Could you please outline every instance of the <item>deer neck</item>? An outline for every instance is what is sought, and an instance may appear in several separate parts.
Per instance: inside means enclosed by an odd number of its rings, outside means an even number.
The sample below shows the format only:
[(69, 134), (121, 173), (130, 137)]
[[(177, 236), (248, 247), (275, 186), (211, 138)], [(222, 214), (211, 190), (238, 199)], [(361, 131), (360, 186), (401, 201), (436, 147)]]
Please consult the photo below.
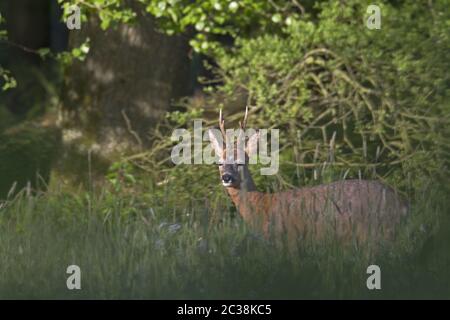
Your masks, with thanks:
[(242, 190), (248, 192), (257, 192), (256, 186), (252, 178), (249, 170), (247, 166), (245, 164), (242, 169), (241, 176), (240, 190)]
[(265, 207), (263, 201), (265, 194), (261, 192), (257, 191), (256, 186), (253, 180), (247, 167), (245, 166), (243, 170), (241, 179), (242, 181), (239, 188), (231, 187), (226, 188), (229, 195), (239, 212), (242, 217), (246, 222), (250, 222), (254, 221), (256, 215), (260, 215), (260, 214)]

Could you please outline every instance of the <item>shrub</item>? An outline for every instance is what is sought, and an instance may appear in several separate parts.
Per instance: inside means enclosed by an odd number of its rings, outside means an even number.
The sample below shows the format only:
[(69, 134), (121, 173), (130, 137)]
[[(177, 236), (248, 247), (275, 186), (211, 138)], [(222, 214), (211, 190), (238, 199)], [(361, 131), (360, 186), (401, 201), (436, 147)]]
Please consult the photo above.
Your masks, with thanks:
[(224, 84), (212, 90), (213, 94), (219, 94), (229, 101), (244, 90), (253, 109), (251, 119), (253, 127), (268, 128), (281, 128), (282, 161), (285, 165), (283, 175), (290, 182), (296, 167), (302, 168), (308, 177), (313, 177), (313, 171), (320, 171), (325, 163), (344, 171), (348, 169), (348, 177), (361, 175), (383, 179), (402, 187), (422, 184), (422, 177), (447, 178), (449, 173), (450, 113), (448, 84), (450, 63), (446, 56), (450, 48), (450, 42), (445, 31), (449, 13), (443, 1), (434, 2), (432, 7), (420, 2), (404, 1), (397, 5), (381, 2), (382, 23), (381, 30), (368, 30), (363, 19), (369, 1), (346, 1), (344, 6), (338, 2), (321, 3), (318, 7), (320, 11), (317, 20), (311, 18), (293, 22), (282, 35), (272, 34), (259, 36), (252, 39), (240, 38), (232, 51), (220, 50), (216, 52), (219, 68), (217, 75)]

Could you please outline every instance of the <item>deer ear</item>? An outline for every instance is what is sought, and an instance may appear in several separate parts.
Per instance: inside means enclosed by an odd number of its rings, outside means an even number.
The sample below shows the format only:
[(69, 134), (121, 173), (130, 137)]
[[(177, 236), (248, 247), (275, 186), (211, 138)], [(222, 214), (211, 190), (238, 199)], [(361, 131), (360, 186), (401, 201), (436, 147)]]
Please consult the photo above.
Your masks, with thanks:
[(212, 147), (217, 155), (220, 157), (222, 156), (223, 150), (223, 138), (221, 138), (221, 134), (219, 130), (213, 129), (209, 129), (208, 131), (209, 139), (211, 143)]
[(250, 157), (257, 154), (257, 150), (258, 142), (260, 135), (260, 134), (259, 130), (249, 137), (246, 148), (246, 152), (249, 157)]

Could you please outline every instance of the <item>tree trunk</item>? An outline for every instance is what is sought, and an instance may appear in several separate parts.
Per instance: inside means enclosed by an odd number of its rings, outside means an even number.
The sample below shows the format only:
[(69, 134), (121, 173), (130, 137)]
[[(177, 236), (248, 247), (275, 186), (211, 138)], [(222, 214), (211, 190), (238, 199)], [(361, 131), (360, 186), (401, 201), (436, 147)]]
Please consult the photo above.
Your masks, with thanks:
[(148, 132), (170, 107), (172, 101), (189, 93), (189, 61), (188, 54), (189, 48), (187, 39), (181, 36), (170, 37), (157, 32), (152, 17), (138, 14), (136, 25), (120, 25), (102, 32), (97, 18), (92, 17), (81, 25), (81, 30), (70, 31), (69, 43), (70, 47), (78, 46), (86, 37), (90, 37), (90, 51), (85, 61), (77, 61), (69, 69), (64, 80), (63, 101), (64, 118), (67, 125), (81, 129), (82, 137), (87, 141), (94, 141), (100, 155), (110, 157), (120, 152), (149, 145)]

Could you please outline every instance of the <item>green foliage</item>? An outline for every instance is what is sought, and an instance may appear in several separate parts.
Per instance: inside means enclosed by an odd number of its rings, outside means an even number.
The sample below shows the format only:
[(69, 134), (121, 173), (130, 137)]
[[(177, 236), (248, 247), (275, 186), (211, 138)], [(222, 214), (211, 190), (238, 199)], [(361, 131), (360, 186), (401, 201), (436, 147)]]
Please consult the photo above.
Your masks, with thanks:
[[(267, 32), (281, 32), (283, 27), (296, 21), (305, 15), (305, 7), (297, 0), (274, 0), (270, 1), (262, 0), (197, 0), (193, 1), (187, 0), (139, 0), (140, 7), (155, 18), (162, 31), (169, 35), (194, 31), (190, 44), (197, 52), (211, 52), (221, 47), (219, 40), (225, 36), (238, 37), (244, 37)], [(90, 14), (94, 14), (99, 17), (102, 29), (107, 29), (110, 25), (132, 22), (140, 8), (135, 5), (129, 6), (126, 1), (116, 0), (88, 0), (84, 1), (76, 0), (59, 0), (65, 11), (65, 17), (69, 12), (70, 5), (76, 5), (81, 6), (84, 20)]]
[(203, 52), (209, 52), (219, 46), (218, 37), (224, 36), (241, 37), (254, 33), (273, 32), (280, 31), (283, 25), (288, 25), (299, 18), (304, 9), (297, 1), (287, 1), (243, 0), (239, 1), (225, 0), (190, 1), (186, 0), (179, 1), (167, 0), (140, 0), (146, 7), (146, 11), (156, 17), (161, 28), (169, 35), (186, 31), (190, 29), (195, 30), (195, 37), (189, 42), (196, 51)]
[(90, 0), (86, 1), (82, 0), (58, 0), (63, 10), (63, 18), (66, 19), (71, 14), (73, 14), (72, 7), (75, 5), (80, 8), (81, 18), (81, 22), (86, 22), (88, 14), (95, 14), (99, 17), (101, 22), (100, 26), (104, 30), (119, 23), (129, 23), (136, 17), (136, 13), (126, 6), (126, 1), (120, 0)]
[(202, 115), (204, 110), (196, 108), (193, 108), (189, 110), (184, 112), (179, 111), (175, 111), (167, 113), (166, 115), (166, 119), (167, 119), (172, 123), (177, 126), (183, 126), (189, 123), (193, 120), (196, 119), (200, 119)]
[(12, 76), (10, 71), (5, 69), (0, 66), (0, 84), (2, 91), (7, 91), (7, 90), (15, 88), (17, 85), (17, 83), (14, 77)]
[(68, 66), (69, 66), (76, 60), (80, 61), (84, 61), (90, 49), (90, 38), (88, 37), (78, 46), (73, 48), (69, 51), (65, 51), (55, 54), (51, 52), (49, 48), (39, 48), (36, 52), (40, 57), (42, 59), (54, 59), (59, 62), (59, 68), (63, 69)]
[(74, 60), (84, 61), (90, 49), (90, 39), (86, 38), (83, 43), (81, 43), (78, 47), (74, 47), (71, 51), (62, 52), (57, 54), (54, 58), (58, 60), (63, 68), (68, 66), (73, 63)]
[(318, 19), (295, 21), (285, 29), (285, 35), (262, 35), (251, 39), (239, 38), (232, 52), (223, 50), (216, 55), (220, 69), (217, 76), (224, 82), (217, 91), (229, 101), (244, 90), (255, 115), (250, 116), (251, 126), (262, 128), (281, 128), (284, 163), (299, 166), (311, 177), (314, 170), (319, 170), (325, 162), (343, 170), (350, 170), (348, 176), (356, 176), (360, 170), (364, 176), (381, 178), (403, 187), (412, 182), (407, 178), (412, 176), (418, 184), (423, 175), (435, 177), (449, 175), (448, 157), (450, 113), (448, 82), (449, 61), (445, 58), (450, 48), (450, 42), (445, 30), (450, 15), (443, 2), (434, 2), (432, 11), (428, 10), (426, 4), (406, 1), (400, 6), (395, 7), (381, 2), (383, 17), (381, 31), (367, 29), (362, 19), (369, 1), (347, 1), (345, 7), (337, 2), (322, 3)]
[[(213, 53), (219, 66), (216, 70), (219, 85), (205, 89), (211, 95), (204, 100), (204, 110), (211, 106), (215, 114), (212, 121), (205, 121), (204, 128), (217, 125), (216, 116), (220, 105), (232, 104), (236, 96), (244, 95), (251, 106), (249, 126), (256, 128), (281, 128), (280, 172), (274, 176), (262, 177), (256, 174), (254, 178), (261, 190), (273, 190), (295, 186), (316, 184), (317, 180), (327, 182), (343, 178), (371, 178), (380, 179), (406, 192), (417, 190), (431, 178), (445, 187), (449, 177), (450, 113), (448, 82), (449, 61), (445, 58), (449, 48), (448, 34), (444, 31), (450, 17), (443, 1), (434, 2), (430, 11), (426, 4), (408, 1), (394, 5), (380, 3), (383, 17), (381, 30), (370, 30), (365, 27), (366, 9), (370, 2), (348, 1), (346, 7), (334, 2), (320, 3), (316, 8), (316, 18), (306, 17), (293, 21), (280, 32), (238, 37), (234, 49), (219, 48)], [(177, 180), (180, 195), (189, 190), (189, 197), (210, 197), (219, 190), (214, 166), (186, 165), (174, 167), (170, 160), (170, 151), (174, 144), (169, 141), (172, 130), (179, 127), (193, 129), (192, 120), (201, 114), (197, 103), (187, 104), (187, 112), (171, 112), (154, 133), (154, 145), (152, 150), (126, 159), (152, 174), (155, 182)], [(234, 123), (242, 117), (241, 113), (232, 114), (228, 114), (227, 123)]]
[(129, 188), (134, 186), (136, 182), (136, 178), (135, 178), (133, 173), (135, 168), (129, 163), (115, 162), (110, 167), (107, 176), (108, 181), (113, 185), (116, 192), (121, 192), (124, 186)]
[[(370, 30), (365, 27), (366, 9), (370, 2), (350, 0), (344, 3), (317, 1), (313, 4), (294, 1), (246, 1), (215, 0), (199, 1), (139, 0), (140, 6), (117, 0), (60, 1), (67, 18), (71, 4), (81, 6), (84, 22), (89, 14), (99, 15), (103, 29), (121, 23), (130, 23), (141, 8), (155, 17), (161, 29), (169, 34), (185, 32), (192, 36), (191, 45), (198, 51), (209, 52), (219, 64), (218, 77), (222, 85), (206, 89), (218, 98), (212, 101), (229, 100), (244, 92), (252, 106), (251, 125), (262, 128), (282, 127), (281, 173), (275, 177), (257, 178), (261, 187), (272, 189), (274, 185), (292, 186), (302, 183), (308, 184), (319, 174), (327, 174), (329, 180), (339, 177), (372, 177), (384, 179), (400, 187), (420, 185), (422, 177), (438, 176), (443, 179), (448, 176), (449, 134), (448, 60), (444, 58), (449, 50), (448, 35), (445, 31), (449, 19), (445, 1), (426, 3), (405, 0), (391, 4), (387, 1), (379, 3), (382, 14), (382, 30)], [(134, 163), (145, 170), (154, 172), (155, 182), (166, 181), (166, 174), (180, 182), (194, 180), (191, 190), (201, 190), (206, 181), (198, 178), (198, 168), (174, 169), (169, 161), (170, 148), (174, 145), (165, 141), (173, 128), (187, 125), (192, 118), (199, 116), (202, 110), (196, 108), (169, 114), (166, 133), (154, 133), (156, 149), (133, 158)], [(66, 65), (74, 58), (83, 60), (90, 48), (87, 42), (80, 47), (59, 56), (61, 62)], [(232, 49), (217, 42), (223, 36), (230, 36), (236, 40)], [(49, 51), (44, 49), (38, 52), (46, 57)]]
[[(15, 78), (11, 75), (10, 71), (5, 69), (0, 65), (0, 86), (2, 91), (6, 91), (10, 89), (15, 88), (17, 85)], [(0, 41), (4, 41), (7, 40), (7, 32), (4, 28), (4, 26), (5, 22), (6, 22), (1, 13), (0, 14)]]

